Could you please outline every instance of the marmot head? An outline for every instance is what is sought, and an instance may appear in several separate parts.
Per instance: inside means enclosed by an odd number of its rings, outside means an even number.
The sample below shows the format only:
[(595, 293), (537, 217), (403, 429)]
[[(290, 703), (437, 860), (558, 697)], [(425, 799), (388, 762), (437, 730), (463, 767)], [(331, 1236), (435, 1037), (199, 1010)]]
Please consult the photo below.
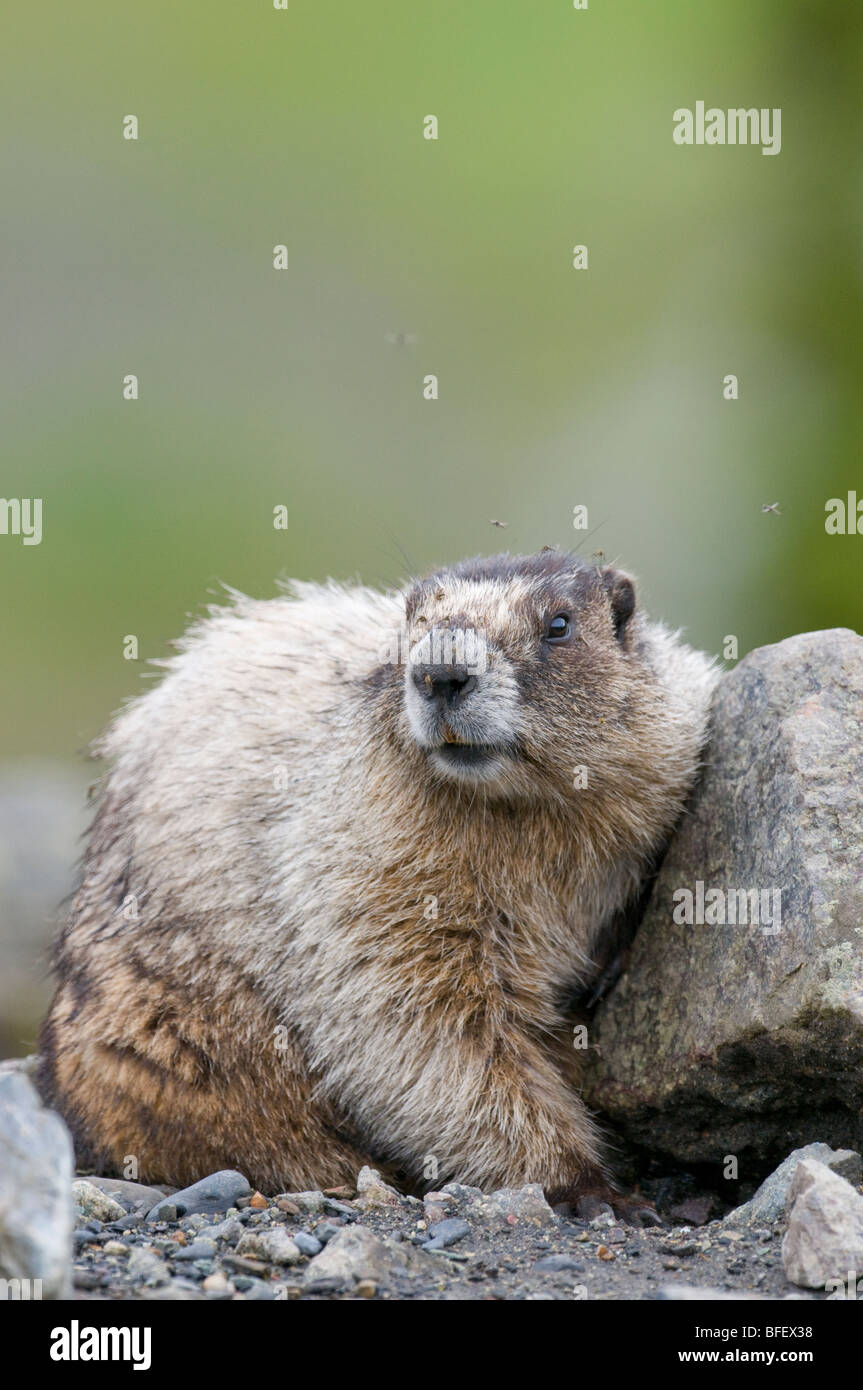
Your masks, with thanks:
[(500, 556), (470, 560), (437, 572), (414, 585), (406, 595), (407, 642), (403, 676), (401, 734), (416, 747), (440, 781), (475, 784), (505, 795), (571, 789), (579, 766), (586, 765), (633, 705), (634, 687), (650, 677), (639, 657), (634, 584), (629, 576), (611, 567), (596, 567), (568, 553), (547, 549), (534, 556)]

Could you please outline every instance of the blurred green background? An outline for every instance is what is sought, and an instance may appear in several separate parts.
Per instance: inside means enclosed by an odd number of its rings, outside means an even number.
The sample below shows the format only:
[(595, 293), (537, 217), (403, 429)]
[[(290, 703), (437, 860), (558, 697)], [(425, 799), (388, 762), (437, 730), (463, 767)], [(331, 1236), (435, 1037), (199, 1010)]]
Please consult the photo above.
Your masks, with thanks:
[[(277, 575), (359, 577), (376, 585), (473, 552), (583, 543), (570, 524), (575, 503), (588, 505), (595, 547), (639, 575), (643, 602), (711, 652), (732, 632), (745, 650), (815, 626), (861, 626), (863, 538), (826, 536), (824, 501), (863, 487), (860, 454), (863, 6), (826, 0), (731, 0), (720, 6), (599, 0), (576, 12), (570, 1), (291, 0), (286, 12), (266, 1), (17, 3), (6, 14), (0, 66), (3, 211), (2, 324), (3, 495), (44, 499), (42, 545), (0, 535), (2, 714), (0, 721), (0, 939), (17, 1003), (6, 1002), (0, 1049), (26, 1051), (45, 990), (39, 953), (71, 874), (87, 776), (80, 753), (119, 703), (142, 687), (143, 664), (123, 660), (123, 636), (137, 634), (142, 659), (159, 655), (222, 581), (266, 597)], [(672, 112), (702, 99), (717, 107), (782, 107), (782, 153), (771, 158), (752, 147), (679, 148), (672, 141)], [(573, 244), (588, 244), (589, 271), (572, 270)], [(138, 374), (141, 399), (123, 401), (125, 374)], [(725, 374), (739, 376), (740, 400), (722, 400)], [(290, 269), (273, 270), (275, 244), (288, 244)], [(139, 140), (122, 139), (124, 115), (138, 115)], [(273, 530), (273, 506), (289, 507), (289, 530)], [(423, 399), (425, 374), (439, 376), (440, 399)], [(423, 139), (423, 116), (438, 116), (439, 140)]]

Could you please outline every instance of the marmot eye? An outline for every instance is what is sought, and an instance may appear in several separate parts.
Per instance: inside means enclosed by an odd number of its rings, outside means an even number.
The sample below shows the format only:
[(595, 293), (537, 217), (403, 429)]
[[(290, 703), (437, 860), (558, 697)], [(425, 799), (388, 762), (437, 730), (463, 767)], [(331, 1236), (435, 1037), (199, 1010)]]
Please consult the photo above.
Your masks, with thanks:
[(567, 639), (570, 635), (570, 621), (568, 616), (564, 613), (559, 613), (552, 618), (548, 625), (546, 636), (549, 641), (562, 641)]

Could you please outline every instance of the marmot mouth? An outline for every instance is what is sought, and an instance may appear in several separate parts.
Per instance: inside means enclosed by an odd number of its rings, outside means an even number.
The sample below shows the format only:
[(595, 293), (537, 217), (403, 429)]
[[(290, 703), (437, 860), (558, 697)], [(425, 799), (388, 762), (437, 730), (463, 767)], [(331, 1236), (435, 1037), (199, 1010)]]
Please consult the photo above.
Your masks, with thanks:
[(467, 765), (479, 763), (499, 755), (503, 750), (496, 745), (472, 743), (455, 743), (449, 742), (428, 751), (434, 752), (446, 762), (454, 764)]

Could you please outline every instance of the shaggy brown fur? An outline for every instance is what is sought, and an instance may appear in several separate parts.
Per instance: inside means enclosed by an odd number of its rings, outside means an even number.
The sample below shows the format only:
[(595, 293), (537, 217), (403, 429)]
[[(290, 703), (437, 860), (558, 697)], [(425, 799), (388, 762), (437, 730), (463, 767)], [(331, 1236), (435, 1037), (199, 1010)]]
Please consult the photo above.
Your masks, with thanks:
[[(95, 750), (110, 759), (78, 893), (56, 954), (59, 987), (43, 1032), (42, 1088), (71, 1124), (81, 1163), (117, 1173), (134, 1157), (141, 1180), (185, 1184), (223, 1166), (241, 1169), (264, 1192), (347, 1182), (370, 1159), (429, 1187), (453, 1178), (487, 1187), (537, 1181), (557, 1198), (593, 1187), (604, 1178), (597, 1132), (581, 1101), (567, 1000), (588, 979), (610, 921), (632, 899), (693, 786), (716, 674), (711, 662), (638, 613), (628, 577), (548, 550), (537, 556), (468, 561), (399, 593), (298, 583), (288, 596), (262, 603), (239, 596), (188, 632), (162, 683), (125, 709)], [(456, 644), (470, 629), (472, 666)]]

